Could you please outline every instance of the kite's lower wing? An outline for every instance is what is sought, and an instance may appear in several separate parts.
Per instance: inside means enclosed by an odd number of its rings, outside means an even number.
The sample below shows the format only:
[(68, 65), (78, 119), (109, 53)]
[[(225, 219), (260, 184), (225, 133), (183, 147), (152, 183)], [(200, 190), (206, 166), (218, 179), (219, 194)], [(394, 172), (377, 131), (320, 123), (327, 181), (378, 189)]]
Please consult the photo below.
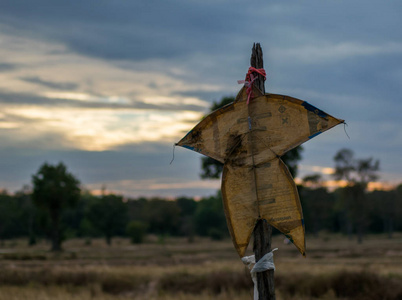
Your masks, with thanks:
[(222, 179), (222, 195), (226, 218), (228, 227), (235, 247), (240, 256), (243, 257), (246, 249), (249, 243), (250, 238), (258, 218), (258, 211), (252, 170), (247, 167), (236, 167), (229, 163), (224, 164)]
[(268, 223), (286, 235), (304, 256), (305, 248), (304, 225), (301, 206), (296, 187), (292, 178), (286, 166), (278, 157), (268, 162), (252, 167), (244, 166), (240, 167), (229, 162), (225, 163), (222, 180), (222, 190), (224, 207), (228, 225), (232, 238), (234, 244), (240, 256), (244, 256), (248, 244), (256, 223), (260, 219), (266, 219)]

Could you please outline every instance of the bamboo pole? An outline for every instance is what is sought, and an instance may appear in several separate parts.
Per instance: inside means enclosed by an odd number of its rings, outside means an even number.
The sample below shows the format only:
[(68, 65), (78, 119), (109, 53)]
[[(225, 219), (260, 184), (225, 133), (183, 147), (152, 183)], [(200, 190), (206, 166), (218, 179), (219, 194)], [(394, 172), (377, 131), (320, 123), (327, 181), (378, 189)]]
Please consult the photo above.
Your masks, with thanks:
[[(254, 230), (254, 242), (253, 249), (255, 256), (256, 261), (260, 260), (265, 254), (271, 251), (271, 244), (272, 228), (265, 219), (260, 219), (257, 223)], [(257, 273), (257, 284), (259, 296), (259, 300), (275, 300), (276, 298), (275, 294), (274, 279), (274, 270), (268, 270), (268, 271)], [(251, 66), (257, 68), (263, 68), (263, 55), (261, 47), (259, 43), (253, 45), (251, 58), (250, 63)], [(258, 79), (254, 80), (254, 85), (260, 89), (265, 94), (265, 89), (264, 80), (263, 76), (258, 74)]]

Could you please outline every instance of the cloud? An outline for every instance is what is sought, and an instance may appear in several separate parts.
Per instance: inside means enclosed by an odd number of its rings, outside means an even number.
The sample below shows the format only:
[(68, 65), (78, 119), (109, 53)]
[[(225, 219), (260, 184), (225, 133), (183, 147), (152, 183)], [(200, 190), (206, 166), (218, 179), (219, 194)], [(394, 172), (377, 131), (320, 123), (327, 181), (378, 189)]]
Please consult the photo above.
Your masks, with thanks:
[(370, 56), (395, 54), (402, 55), (402, 43), (390, 42), (383, 44), (368, 44), (356, 42), (346, 42), (331, 44), (327, 42), (323, 44), (319, 43), (314, 45), (303, 45), (299, 47), (283, 49), (279, 48), (273, 49), (273, 55), (281, 59), (286, 60), (290, 59), (309, 64), (326, 64), (340, 61), (341, 60), (353, 58), (357, 58), (361, 59)]
[(218, 180), (199, 180), (195, 181), (177, 182), (177, 180), (176, 179), (173, 183), (170, 178), (165, 178), (164, 181), (166, 182), (157, 182), (150, 184), (147, 188), (147, 189), (152, 190), (169, 190), (173, 189), (177, 190), (184, 189), (202, 189), (204, 188), (209, 190), (214, 189), (212, 190), (216, 190), (221, 187), (220, 186), (220, 181)]
[(23, 184), (29, 184), (31, 180), (31, 175), (35, 173), (44, 162), (55, 164), (61, 161), (66, 164), (70, 172), (78, 178), (86, 189), (99, 190), (104, 183), (107, 189), (130, 197), (147, 196), (160, 196), (173, 197), (178, 195), (205, 196), (215, 194), (220, 184), (219, 180), (211, 181), (201, 181), (197, 172), (193, 171), (200, 165), (200, 155), (177, 147), (175, 151), (175, 159), (173, 163), (169, 164), (172, 158), (172, 143), (169, 145), (157, 142), (146, 142), (146, 143), (126, 145), (116, 150), (100, 151), (86, 151), (74, 149), (37, 149), (33, 143), (27, 143), (25, 147), (17, 148), (14, 152), (0, 147), (0, 170), (8, 170), (7, 176), (0, 175), (0, 186), (6, 187), (12, 192), (21, 188)]
[(73, 82), (55, 82), (41, 79), (40, 77), (34, 76), (31, 76), (27, 77), (21, 77), (20, 79), (27, 82), (40, 85), (46, 87), (53, 89), (64, 90), (75, 90), (78, 88), (78, 84)]
[(0, 63), (0, 72), (4, 72), (11, 71), (17, 68), (18, 66), (17, 64), (7, 63)]
[[(113, 148), (124, 144), (157, 141), (170, 142), (179, 138), (185, 132), (191, 129), (190, 123), (196, 123), (202, 117), (202, 113), (192, 111), (156, 110), (123, 109), (119, 110), (107, 109), (92, 109), (88, 107), (84, 110), (79, 107), (70, 107), (68, 110), (62, 107), (54, 106), (43, 107), (39, 106), (11, 106), (3, 109), (3, 120), (0, 119), (0, 128), (14, 130), (14, 135), (10, 136), (15, 142), (16, 146), (23, 141), (32, 142), (55, 135), (59, 136), (58, 139), (50, 139), (48, 143), (36, 144), (40, 147), (63, 147), (99, 151)], [(8, 135), (9, 131), (4, 131), (0, 133)], [(53, 140), (55, 145), (48, 145)], [(26, 126), (29, 122), (30, 126)]]
[[(72, 50), (86, 55), (100, 57), (104, 59), (123, 59), (140, 60), (159, 57), (168, 58), (180, 57), (190, 53), (194, 47), (203, 47), (205, 42), (204, 37), (208, 33), (210, 43), (208, 48), (217, 50), (223, 46), (225, 41), (230, 42), (229, 37), (223, 40), (219, 33), (225, 31), (229, 34), (231, 30), (230, 24), (235, 21), (222, 17), (221, 13), (224, 8), (226, 14), (238, 14), (235, 9), (218, 2), (214, 2), (218, 9), (211, 9), (211, 3), (179, 1), (150, 3), (135, 2), (98, 2), (95, 6), (87, 2), (62, 4), (57, 5), (53, 2), (42, 0), (33, 5), (29, 3), (3, 3), (0, 7), (0, 16), (15, 30), (20, 30), (25, 27), (24, 31), (37, 37), (65, 43)], [(190, 34), (194, 35), (190, 43), (187, 42)], [(30, 27), (22, 26), (29, 23)], [(136, 12), (134, 18), (132, 12)]]
[(11, 92), (5, 92), (0, 90), (0, 103), (8, 104), (14, 107), (19, 106), (32, 106), (61, 107), (93, 109), (130, 110), (149, 110), (172, 111), (187, 111), (204, 112), (209, 104), (196, 98), (182, 97), (178, 98), (168, 97), (157, 97), (159, 96), (145, 98), (141, 101), (122, 97), (105, 97), (81, 93), (43, 93), (43, 96)]
[[(195, 53), (207, 53), (211, 57), (221, 54), (231, 57), (240, 51), (248, 51), (253, 41), (262, 41), (278, 57), (290, 57), (303, 61), (323, 61), (336, 58), (381, 53), (388, 47), (392, 51), (399, 51), (398, 44), (392, 45), (392, 41), (397, 41), (399, 37), (399, 4), (382, 5), (376, 1), (356, 1), (356, 7), (345, 10), (345, 5), (351, 5), (344, 1), (323, 5), (317, 0), (301, 6), (296, 0), (285, 3), (271, 3), (264, 1), (255, 1), (252, 6), (246, 7), (242, 1), (233, 1), (229, 7), (225, 1), (153, 1), (146, 3), (139, 1), (98, 1), (97, 5), (84, 1), (73, 3), (57, 3), (47, 0), (39, 0), (32, 3), (26, 3), (18, 1), (2, 1), (0, 8), (0, 18), (7, 26), (7, 32), (63, 44), (69, 51), (106, 60), (148, 61), (155, 59), (182, 61)], [(380, 14), (388, 17), (383, 21), (372, 22)], [(376, 40), (371, 40), (371, 35), (376, 35)]]
[[(133, 197), (161, 195), (165, 197), (173, 197), (177, 195), (190, 193), (196, 196), (203, 196), (215, 194), (217, 189), (220, 187), (220, 180), (197, 180), (189, 181), (182, 178), (157, 178), (155, 179), (125, 180), (117, 181), (108, 181), (104, 183), (108, 190), (112, 192), (122, 193), (125, 195)], [(91, 185), (86, 186), (92, 190), (97, 190), (100, 188), (99, 184), (91, 184)]]
[(335, 169), (331, 167), (313, 166), (302, 164), (300, 167), (300, 168), (303, 172), (320, 173), (324, 175), (330, 175), (334, 174), (335, 170)]

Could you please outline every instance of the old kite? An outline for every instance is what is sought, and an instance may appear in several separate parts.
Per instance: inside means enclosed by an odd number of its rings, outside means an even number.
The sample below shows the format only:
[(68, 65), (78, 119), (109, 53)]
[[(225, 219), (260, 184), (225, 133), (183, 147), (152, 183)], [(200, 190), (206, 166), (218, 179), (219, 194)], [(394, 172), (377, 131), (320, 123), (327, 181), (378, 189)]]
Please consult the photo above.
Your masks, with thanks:
[(239, 255), (243, 258), (256, 223), (260, 219), (266, 219), (269, 224), (276, 228), (288, 237), (302, 254), (305, 255), (305, 247), (304, 224), (301, 206), (296, 186), (287, 167), (280, 158), (288, 151), (344, 121), (333, 117), (304, 101), (283, 95), (271, 94), (264, 94), (257, 88), (253, 86), (251, 91), (253, 96), (251, 101), (246, 86), (241, 89), (234, 102), (223, 107), (209, 114), (182, 139), (176, 144), (210, 157), (224, 164), (222, 179), (222, 192), (226, 218), (231, 237)]

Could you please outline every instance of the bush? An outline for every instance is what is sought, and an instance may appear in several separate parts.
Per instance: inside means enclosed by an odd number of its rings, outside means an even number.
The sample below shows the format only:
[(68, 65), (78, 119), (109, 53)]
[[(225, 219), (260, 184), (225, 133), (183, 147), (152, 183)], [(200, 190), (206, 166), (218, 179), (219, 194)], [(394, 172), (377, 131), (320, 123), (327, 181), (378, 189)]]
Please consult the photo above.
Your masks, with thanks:
[(147, 226), (143, 222), (139, 221), (133, 221), (129, 222), (126, 228), (126, 231), (131, 240), (132, 244), (139, 244), (143, 242), (145, 237)]
[(223, 234), (222, 230), (216, 228), (212, 228), (208, 230), (208, 236), (213, 240), (219, 241), (217, 240), (223, 240), (224, 236), (224, 232)]
[(362, 300), (375, 300), (377, 299), (394, 300), (402, 299), (402, 283), (400, 279), (395, 278), (383, 277), (373, 273), (367, 272), (341, 272), (333, 277), (332, 287), (337, 297), (345, 297)]
[(332, 291), (338, 299), (375, 300), (379, 299), (388, 300), (397, 300), (402, 299), (402, 283), (400, 278), (393, 278), (380, 276), (376, 274), (368, 272), (352, 272), (344, 271), (329, 275), (296, 274), (285, 276), (277, 276), (275, 279), (275, 286), (286, 297), (308, 297), (319, 298)]
[(180, 293), (199, 294), (205, 291), (214, 294), (219, 294), (225, 291), (233, 290), (237, 291), (248, 290), (252, 290), (253, 284), (249, 273), (239, 272), (219, 271), (221, 272), (215, 272), (208, 274), (202, 274), (198, 275), (185, 272), (165, 275), (161, 278), (159, 284), (159, 288), (163, 291), (175, 294)]
[(141, 288), (141, 286), (146, 284), (149, 278), (142, 276), (134, 276), (107, 274), (105, 277), (105, 275), (100, 278), (101, 284), (101, 290), (106, 293), (116, 295), (125, 293), (129, 292), (133, 292)]

